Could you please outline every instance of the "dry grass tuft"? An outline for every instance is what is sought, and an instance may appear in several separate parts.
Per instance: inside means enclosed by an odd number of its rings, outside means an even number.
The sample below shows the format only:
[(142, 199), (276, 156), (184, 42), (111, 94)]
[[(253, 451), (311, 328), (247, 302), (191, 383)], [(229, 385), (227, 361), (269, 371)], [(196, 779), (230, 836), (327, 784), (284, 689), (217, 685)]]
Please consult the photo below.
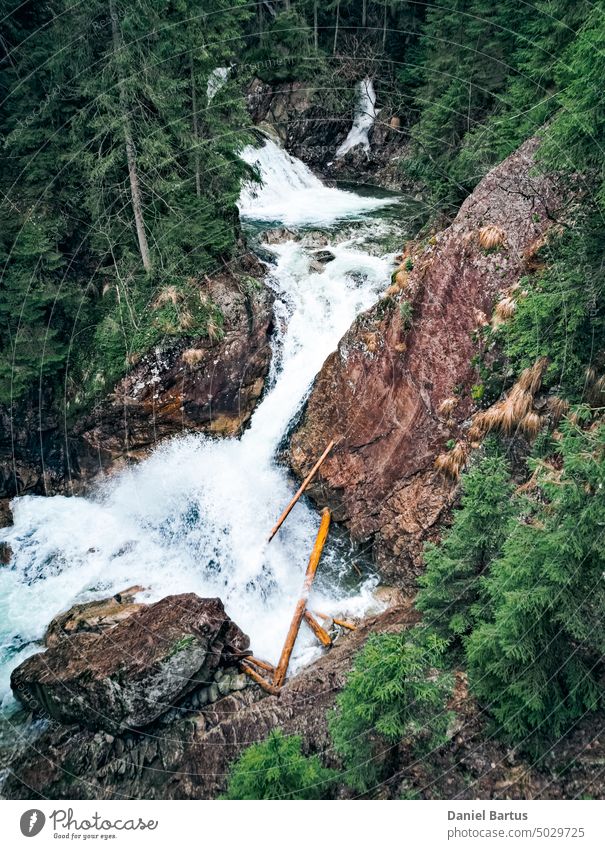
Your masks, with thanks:
[(214, 318), (209, 318), (206, 329), (208, 337), (213, 342), (217, 341), (221, 339), (223, 334), (221, 328)]
[(502, 228), (495, 225), (488, 225), (481, 228), (478, 233), (479, 243), (482, 248), (487, 250), (496, 248), (504, 244), (506, 239), (505, 231)]
[(468, 448), (463, 442), (457, 442), (453, 449), (449, 452), (438, 455), (435, 461), (435, 468), (447, 477), (457, 481), (468, 457)]
[(494, 322), (500, 324), (501, 324), (511, 318), (514, 314), (516, 310), (516, 301), (511, 296), (504, 296), (496, 305), (494, 311)]
[(528, 412), (520, 422), (519, 427), (529, 439), (534, 439), (543, 427), (543, 419), (537, 412)]
[(540, 387), (543, 374), (547, 364), (546, 358), (540, 358), (529, 368), (523, 371), (516, 384), (512, 387), (507, 396), (487, 409), (479, 412), (474, 416), (467, 435), (469, 440), (474, 443), (479, 441), (490, 432), (498, 431), (510, 434), (519, 427), (530, 436), (536, 427), (540, 429), (542, 425), (542, 419), (536, 413), (532, 412), (534, 396)]
[(539, 357), (533, 365), (522, 372), (518, 380), (517, 385), (534, 395), (540, 388), (543, 376), (548, 363), (547, 357)]
[(183, 295), (176, 287), (171, 285), (163, 288), (158, 295), (153, 305), (156, 309), (166, 304), (170, 303), (176, 307), (183, 299)]
[(454, 410), (458, 404), (458, 398), (453, 396), (443, 400), (439, 406), (438, 409), (439, 414), (445, 417), (449, 417), (449, 416)]
[(548, 400), (547, 407), (552, 417), (554, 423), (558, 423), (569, 411), (569, 403), (558, 396), (551, 396)]
[(201, 349), (189, 348), (183, 352), (181, 356), (183, 361), (189, 366), (191, 367), (195, 366), (201, 362), (204, 358), (205, 352)]

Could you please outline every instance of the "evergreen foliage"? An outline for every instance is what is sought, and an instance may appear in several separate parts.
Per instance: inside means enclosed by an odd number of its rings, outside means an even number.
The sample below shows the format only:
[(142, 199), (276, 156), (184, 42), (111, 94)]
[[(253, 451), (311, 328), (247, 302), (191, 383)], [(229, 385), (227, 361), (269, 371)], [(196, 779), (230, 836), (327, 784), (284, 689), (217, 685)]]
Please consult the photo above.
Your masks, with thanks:
[(446, 641), (432, 632), (417, 627), (412, 633), (372, 635), (357, 656), (344, 688), (337, 698), (337, 707), (330, 719), (330, 729), (335, 748), (343, 758), (345, 766), (342, 781), (360, 791), (367, 791), (380, 781), (388, 767), (388, 748), (400, 742), (408, 744), (417, 752), (426, 752), (439, 746), (446, 740), (446, 732), (451, 716), (445, 705), (453, 687), (452, 677), (442, 669)]
[(306, 800), (328, 798), (337, 774), (322, 766), (318, 756), (304, 756), (301, 751), (302, 743), (300, 736), (286, 736), (279, 730), (274, 730), (264, 742), (254, 744), (247, 748), (232, 766), (227, 791), (224, 798), (233, 800), (286, 799)]
[(480, 577), (501, 549), (515, 508), (512, 498), (513, 488), (509, 478), (510, 471), (505, 457), (492, 446), (486, 455), (463, 476), (461, 506), (455, 514), (453, 523), (440, 545), (430, 543), (425, 546), (424, 557), (426, 572), (419, 578), (420, 591), (417, 597), (417, 608), (423, 612), (426, 623), (439, 635), (451, 641), (458, 641), (469, 633), (481, 610)]
[(514, 742), (537, 745), (546, 740), (555, 740), (588, 711), (603, 705), (598, 669), (605, 649), (605, 630), (601, 615), (605, 603), (603, 527), (605, 512), (605, 425), (597, 423), (586, 430), (568, 420), (563, 426), (560, 447), (562, 470), (547, 464), (539, 466), (539, 495), (532, 500), (530, 512), (514, 525), (503, 547), (502, 554), (492, 563), (484, 586), (489, 605), (483, 620), (470, 635), (466, 648), (472, 692), (490, 709), (500, 729)]
[(0, 401), (15, 400), (39, 381), (63, 373), (69, 354), (75, 369), (73, 378), (87, 395), (107, 388), (147, 347), (170, 335), (185, 335), (218, 324), (211, 305), (199, 304), (185, 323), (163, 321), (155, 306), (171, 285), (180, 290), (179, 301), (187, 300), (202, 275), (230, 256), (240, 234), (235, 202), (246, 167), (236, 152), (248, 139), (246, 114), (239, 84), (231, 79), (209, 98), (207, 88), (215, 67), (228, 64), (241, 53), (250, 10), (244, 0), (212, 2), (144, 0), (134, 6), (122, 0), (100, 0), (74, 5), (62, 0), (16, 5), (5, 1), (7, 54), (0, 68), (0, 81), (4, 95), (0, 121), (6, 167), (2, 172), (0, 318), (4, 323), (0, 348)]

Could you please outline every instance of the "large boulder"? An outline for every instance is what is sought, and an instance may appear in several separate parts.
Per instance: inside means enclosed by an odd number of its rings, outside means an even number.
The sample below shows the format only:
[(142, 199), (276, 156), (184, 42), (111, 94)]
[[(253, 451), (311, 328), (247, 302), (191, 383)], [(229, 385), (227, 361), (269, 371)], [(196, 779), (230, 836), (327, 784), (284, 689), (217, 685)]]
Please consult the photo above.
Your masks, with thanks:
[(141, 603), (135, 602), (136, 595), (144, 590), (139, 586), (132, 586), (116, 594), (112, 597), (74, 605), (66, 611), (55, 616), (47, 628), (44, 640), (46, 646), (51, 647), (57, 644), (60, 640), (82, 632), (99, 633), (114, 627), (122, 621), (145, 606)]
[(31, 711), (66, 724), (76, 724), (94, 730), (101, 729), (113, 733), (146, 726), (168, 711), (194, 689), (212, 684), (217, 669), (221, 666), (232, 666), (235, 658), (249, 647), (248, 637), (228, 618), (220, 599), (204, 599), (192, 594), (170, 596), (137, 611), (108, 630), (99, 633), (83, 632), (57, 640), (46, 652), (33, 655), (14, 670), (11, 676), (11, 686), (17, 698)]
[(464, 203), (452, 225), (425, 244), (412, 246), (385, 298), (358, 319), (339, 343), (338, 350), (328, 357), (312, 389), (304, 414), (290, 440), (289, 461), (295, 473), (304, 477), (332, 438), (338, 443), (308, 491), (320, 506), (328, 505), (358, 541), (373, 542), (373, 555), (384, 579), (414, 588), (424, 541), (434, 534), (455, 493), (454, 484), (435, 472), (434, 462), (449, 440), (457, 440), (473, 407), (471, 387), (480, 380), (471, 359), (479, 351), (477, 331), (489, 321), (496, 299), (518, 281), (553, 222), (559, 196), (548, 176), (534, 173), (537, 140), (530, 140), (500, 165), (491, 171)]
[[(1, 791), (4, 798), (91, 799), (212, 799), (225, 789), (230, 766), (249, 744), (265, 739), (273, 728), (302, 736), (306, 752), (319, 753), (329, 766), (340, 768), (327, 727), (336, 696), (345, 682), (355, 655), (371, 634), (402, 630), (418, 620), (408, 601), (368, 620), (340, 644), (288, 680), (278, 696), (268, 695), (255, 685), (226, 696), (200, 709), (192, 709), (165, 725), (155, 724), (146, 730), (114, 735), (52, 724), (33, 745), (11, 762)], [(599, 734), (599, 717), (587, 717), (570, 736), (556, 745), (555, 756), (534, 765), (493, 739), (480, 708), (467, 696), (464, 677), (458, 673), (456, 691), (450, 708), (456, 712), (455, 734), (444, 747), (421, 759), (403, 743), (387, 748), (393, 779), (379, 789), (380, 798), (398, 798), (413, 789), (421, 798), (484, 799), (569, 798), (585, 794), (601, 799), (604, 792), (602, 763), (605, 756), (605, 742)], [(560, 763), (572, 765), (561, 774)]]

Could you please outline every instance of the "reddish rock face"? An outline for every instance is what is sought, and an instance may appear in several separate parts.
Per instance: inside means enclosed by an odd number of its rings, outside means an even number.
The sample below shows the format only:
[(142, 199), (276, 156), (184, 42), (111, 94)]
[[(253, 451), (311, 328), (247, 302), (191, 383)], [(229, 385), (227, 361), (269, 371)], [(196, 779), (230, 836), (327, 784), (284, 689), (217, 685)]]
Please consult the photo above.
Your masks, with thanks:
[[(472, 333), (490, 318), (497, 295), (519, 280), (533, 246), (552, 225), (551, 212), (556, 208), (555, 189), (549, 178), (532, 174), (537, 140), (530, 140), (499, 166), (492, 170), (463, 204), (453, 224), (410, 257), (413, 269), (403, 275), (402, 285), (356, 321), (323, 366), (312, 391), (302, 421), (292, 437), (289, 455), (293, 471), (303, 477), (333, 437), (339, 443), (323, 465), (310, 493), (318, 504), (332, 507), (336, 519), (344, 522), (357, 540), (374, 539), (374, 556), (383, 577), (412, 587), (420, 568), (421, 547), (452, 500), (455, 487), (433, 471), (434, 460), (449, 439), (457, 437), (472, 408), (470, 388), (478, 379), (470, 361), (477, 350)], [(479, 231), (487, 227), (500, 228), (500, 245), (487, 249)], [(455, 407), (444, 416), (438, 408), (447, 399), (455, 399)]]

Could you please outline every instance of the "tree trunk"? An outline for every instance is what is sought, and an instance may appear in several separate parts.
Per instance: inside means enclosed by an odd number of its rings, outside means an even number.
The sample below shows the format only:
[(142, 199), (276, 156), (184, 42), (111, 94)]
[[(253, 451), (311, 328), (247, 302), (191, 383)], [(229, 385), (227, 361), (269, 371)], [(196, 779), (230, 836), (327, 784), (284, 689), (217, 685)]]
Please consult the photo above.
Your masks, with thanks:
[(363, 0), (362, 7), (362, 27), (366, 28), (367, 22), (367, 0)]
[(199, 141), (199, 130), (197, 110), (197, 105), (196, 88), (194, 74), (193, 58), (191, 58), (191, 90), (192, 112), (192, 127), (194, 142), (194, 157), (195, 179), (196, 194), (199, 199), (201, 196), (201, 181), (200, 164)]
[(336, 53), (339, 24), (340, 0), (338, 0), (336, 7), (336, 15), (334, 36), (333, 51), (333, 55), (337, 54)]
[(382, 45), (384, 50), (386, 45), (387, 29), (387, 21), (388, 5), (387, 0), (384, 0), (384, 6), (383, 29), (383, 34)]
[(139, 247), (143, 265), (148, 273), (151, 269), (150, 254), (145, 230), (140, 189), (137, 170), (135, 149), (129, 115), (126, 88), (119, 66), (119, 54), (122, 46), (117, 13), (114, 0), (110, 0), (110, 11), (114, 57), (118, 65), (118, 89), (124, 136), (131, 193), (131, 198)]
[(318, 50), (318, 0), (315, 0), (313, 9), (314, 21), (314, 44), (315, 50)]

